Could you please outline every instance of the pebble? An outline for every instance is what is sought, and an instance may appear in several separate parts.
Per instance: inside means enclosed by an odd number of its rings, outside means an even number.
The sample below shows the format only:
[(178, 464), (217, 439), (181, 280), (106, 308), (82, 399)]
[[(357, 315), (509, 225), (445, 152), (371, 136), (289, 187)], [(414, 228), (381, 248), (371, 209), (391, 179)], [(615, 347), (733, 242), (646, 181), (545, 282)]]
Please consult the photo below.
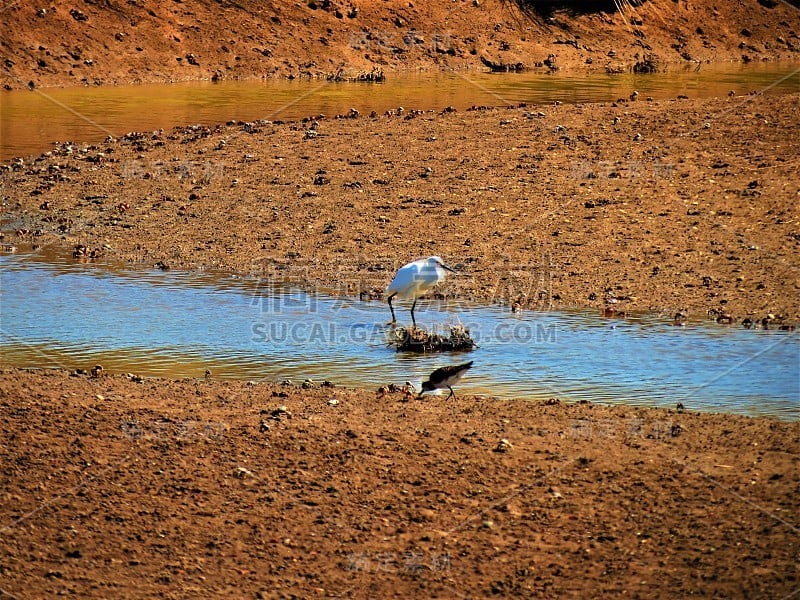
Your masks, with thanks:
[(288, 409), (285, 405), (281, 405), (272, 411), (273, 416), (274, 415), (289, 414), (289, 410)]
[(504, 438), (500, 440), (495, 450), (497, 452), (504, 453), (510, 451), (513, 447), (509, 440)]

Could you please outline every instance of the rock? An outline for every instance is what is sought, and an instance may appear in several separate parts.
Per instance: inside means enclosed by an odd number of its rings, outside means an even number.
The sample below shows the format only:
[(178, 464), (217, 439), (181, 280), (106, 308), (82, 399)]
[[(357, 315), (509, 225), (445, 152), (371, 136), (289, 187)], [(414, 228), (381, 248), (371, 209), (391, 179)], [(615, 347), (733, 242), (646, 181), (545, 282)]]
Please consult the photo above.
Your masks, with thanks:
[(504, 438), (499, 441), (497, 446), (494, 451), (500, 453), (504, 453), (509, 451), (513, 449), (513, 445), (509, 441), (509, 440)]
[(291, 414), (287, 407), (285, 405), (281, 405), (272, 411), (271, 414), (274, 417), (278, 417), (285, 415), (291, 416)]

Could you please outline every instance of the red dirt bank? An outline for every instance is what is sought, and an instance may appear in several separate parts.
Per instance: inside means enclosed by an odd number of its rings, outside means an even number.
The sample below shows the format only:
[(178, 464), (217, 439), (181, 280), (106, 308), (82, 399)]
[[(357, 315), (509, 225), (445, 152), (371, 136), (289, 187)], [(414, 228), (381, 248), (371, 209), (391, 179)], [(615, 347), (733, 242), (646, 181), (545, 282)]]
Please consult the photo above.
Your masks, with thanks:
[(348, 77), (377, 68), (384, 71), (455, 69), (485, 69), (483, 61), (545, 69), (548, 56), (560, 69), (630, 70), (636, 63), (649, 59), (659, 68), (671, 62), (798, 59), (800, 48), (800, 13), (789, 4), (767, 0), (732, 2), (654, 0), (620, 12), (570, 15), (563, 11), (547, 16), (523, 14), (513, 2), (484, 1), (433, 2), (328, 1), (295, 3), (257, 2), (123, 2), (86, 0), (82, 2), (11, 3), (0, 20), (0, 83), (8, 90), (32, 84), (38, 87), (164, 82), (216, 78), (233, 79), (298, 76), (322, 77), (338, 73)]

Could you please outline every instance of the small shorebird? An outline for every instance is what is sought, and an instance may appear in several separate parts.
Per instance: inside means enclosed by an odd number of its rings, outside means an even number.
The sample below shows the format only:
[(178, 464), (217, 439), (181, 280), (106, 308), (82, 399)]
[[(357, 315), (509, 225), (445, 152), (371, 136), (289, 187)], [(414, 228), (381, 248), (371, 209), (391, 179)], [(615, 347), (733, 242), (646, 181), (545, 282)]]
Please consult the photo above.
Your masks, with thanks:
[(445, 264), (439, 256), (432, 256), (426, 259), (421, 259), (407, 264), (400, 268), (386, 290), (387, 298), (392, 316), (392, 324), (396, 323), (395, 315), (392, 301), (395, 296), (403, 298), (413, 298), (413, 303), (411, 309), (412, 324), (416, 327), (414, 312), (418, 297), (445, 279), (446, 271), (456, 272)]
[(439, 389), (447, 388), (451, 391), (447, 399), (455, 396), (452, 386), (459, 381), (466, 371), (471, 368), (473, 361), (470, 362), (459, 365), (446, 366), (435, 370), (430, 375), (428, 380), (423, 382), (418, 398), (421, 398), (424, 392)]

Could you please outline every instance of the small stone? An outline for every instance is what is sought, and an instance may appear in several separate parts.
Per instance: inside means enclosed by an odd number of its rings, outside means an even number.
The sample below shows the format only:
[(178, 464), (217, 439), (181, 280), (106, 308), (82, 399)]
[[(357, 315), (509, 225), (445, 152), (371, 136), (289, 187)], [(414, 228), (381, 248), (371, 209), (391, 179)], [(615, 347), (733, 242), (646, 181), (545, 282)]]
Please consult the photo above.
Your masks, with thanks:
[(432, 521), (436, 518), (436, 513), (434, 510), (426, 508), (420, 508), (418, 512), (420, 522), (421, 521)]
[(504, 453), (509, 451), (513, 449), (513, 445), (509, 441), (509, 440), (504, 438), (500, 440), (500, 441), (495, 449), (495, 452)]

